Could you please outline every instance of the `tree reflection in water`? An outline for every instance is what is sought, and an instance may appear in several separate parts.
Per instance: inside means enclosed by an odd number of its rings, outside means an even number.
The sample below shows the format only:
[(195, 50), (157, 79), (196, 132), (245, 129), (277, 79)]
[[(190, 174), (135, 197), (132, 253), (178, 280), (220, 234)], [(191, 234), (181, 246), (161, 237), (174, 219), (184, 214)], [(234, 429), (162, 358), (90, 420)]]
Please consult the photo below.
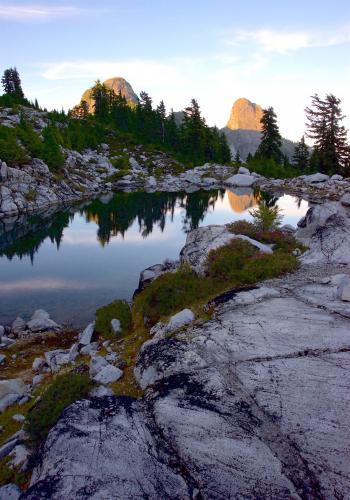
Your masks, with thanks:
[[(88, 204), (76, 209), (62, 210), (51, 215), (22, 218), (17, 224), (7, 225), (0, 222), (0, 255), (8, 258), (30, 256), (31, 260), (47, 237), (59, 247), (63, 236), (64, 229), (68, 227), (77, 210), (88, 222), (94, 222), (98, 226), (97, 237), (102, 246), (106, 245), (112, 237), (119, 235), (123, 236), (137, 219), (140, 233), (146, 238), (156, 225), (163, 231), (168, 217), (172, 220), (176, 209), (180, 209), (184, 211), (183, 224), (183, 231), (187, 232), (198, 227), (205, 217), (209, 210), (213, 210), (217, 201), (224, 198), (225, 190), (201, 190), (188, 194), (184, 192), (171, 193), (167, 192), (159, 193), (147, 193), (143, 192), (129, 193), (121, 192), (109, 195), (104, 195)], [(264, 195), (250, 191), (242, 193), (238, 191), (228, 193), (231, 208), (236, 212), (241, 212), (255, 205)]]

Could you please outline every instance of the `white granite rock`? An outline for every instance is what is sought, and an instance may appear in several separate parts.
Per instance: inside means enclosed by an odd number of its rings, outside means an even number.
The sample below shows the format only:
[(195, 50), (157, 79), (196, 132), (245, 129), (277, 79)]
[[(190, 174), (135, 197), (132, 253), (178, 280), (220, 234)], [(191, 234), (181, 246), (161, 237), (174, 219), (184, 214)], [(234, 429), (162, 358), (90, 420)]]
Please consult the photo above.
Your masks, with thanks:
[(59, 325), (52, 320), (47, 312), (41, 309), (37, 309), (33, 314), (30, 321), (27, 322), (27, 328), (33, 332), (38, 332), (52, 329), (55, 330), (60, 328)]
[(249, 187), (253, 186), (256, 182), (256, 178), (253, 176), (248, 175), (239, 173), (240, 174), (236, 174), (225, 180), (225, 185), (231, 186), (244, 187)]
[(83, 345), (88, 345), (91, 341), (94, 331), (95, 326), (95, 322), (93, 322), (89, 324), (79, 336), (79, 343)]
[(114, 382), (118, 380), (122, 377), (123, 373), (120, 369), (110, 364), (106, 364), (108, 365), (106, 366), (94, 376), (93, 380), (98, 383), (106, 385)]
[(121, 325), (119, 319), (114, 318), (114, 319), (111, 320), (111, 327), (113, 331), (113, 333), (117, 334), (121, 332)]

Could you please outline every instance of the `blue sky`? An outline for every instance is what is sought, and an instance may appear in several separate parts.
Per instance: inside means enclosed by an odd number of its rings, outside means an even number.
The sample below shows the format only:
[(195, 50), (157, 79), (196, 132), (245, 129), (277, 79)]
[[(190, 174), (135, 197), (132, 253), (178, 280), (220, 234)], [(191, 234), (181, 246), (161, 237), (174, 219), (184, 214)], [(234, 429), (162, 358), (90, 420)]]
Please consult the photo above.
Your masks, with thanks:
[(309, 96), (317, 91), (321, 95), (330, 92), (341, 98), (343, 111), (349, 116), (343, 122), (350, 129), (350, 2), (346, 0), (269, 1), (201, 0), (135, 0), (129, 3), (122, 1), (57, 0), (36, 2), (15, 0), (4, 2), (0, 0), (0, 71), (15, 64), (20, 72), (25, 93), (31, 98), (37, 97), (41, 105), (51, 108), (63, 106), (67, 109), (79, 101), (82, 92), (98, 78), (103, 80), (113, 76), (124, 76), (138, 93), (142, 90), (148, 91), (156, 103), (163, 98), (168, 108), (183, 109), (192, 97), (196, 97), (209, 124), (223, 126), (227, 121), (232, 103), (239, 97), (245, 97), (264, 106), (274, 105), (282, 134), (290, 139), (299, 139), (304, 131), (304, 108), (309, 102)]

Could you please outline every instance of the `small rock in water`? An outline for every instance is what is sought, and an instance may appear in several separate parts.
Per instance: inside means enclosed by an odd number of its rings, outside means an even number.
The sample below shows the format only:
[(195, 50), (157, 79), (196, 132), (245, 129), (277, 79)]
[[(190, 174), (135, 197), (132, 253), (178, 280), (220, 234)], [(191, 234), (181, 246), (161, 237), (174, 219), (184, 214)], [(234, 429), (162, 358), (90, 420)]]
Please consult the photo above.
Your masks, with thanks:
[(6, 356), (2, 354), (0, 354), (0, 364), (4, 363), (6, 358)]
[(121, 332), (121, 325), (119, 320), (114, 318), (114, 319), (111, 320), (111, 327), (114, 333), (116, 334)]

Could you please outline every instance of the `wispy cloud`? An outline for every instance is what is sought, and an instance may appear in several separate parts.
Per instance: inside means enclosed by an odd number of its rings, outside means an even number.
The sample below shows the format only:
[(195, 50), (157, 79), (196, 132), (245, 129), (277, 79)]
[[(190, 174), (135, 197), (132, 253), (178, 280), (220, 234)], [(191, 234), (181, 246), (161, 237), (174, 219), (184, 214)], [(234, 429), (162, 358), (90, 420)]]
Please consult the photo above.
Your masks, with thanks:
[(350, 27), (346, 26), (336, 31), (336, 34), (316, 33), (301, 31), (280, 31), (265, 29), (260, 29), (252, 31), (248, 30), (237, 30), (230, 34), (225, 40), (226, 44), (235, 46), (247, 43), (252, 43), (257, 45), (262, 51), (282, 54), (306, 48), (333, 46), (346, 43), (350, 43)]
[(94, 80), (98, 78), (102, 80), (115, 76), (122, 76), (131, 81), (138, 81), (142, 74), (142, 81), (145, 88), (156, 81), (158, 85), (165, 84), (178, 79), (178, 73), (173, 65), (150, 60), (109, 61), (93, 60), (87, 61), (66, 61), (46, 64), (42, 76), (49, 80), (71, 80), (90, 79)]
[(27, 5), (20, 4), (16, 5), (0, 4), (0, 19), (15, 21), (46, 21), (57, 18), (77, 16), (85, 14), (95, 14), (99, 12), (107, 12), (99, 9), (91, 9), (81, 8), (73, 5), (59, 6), (51, 5), (51, 6), (39, 4)]

